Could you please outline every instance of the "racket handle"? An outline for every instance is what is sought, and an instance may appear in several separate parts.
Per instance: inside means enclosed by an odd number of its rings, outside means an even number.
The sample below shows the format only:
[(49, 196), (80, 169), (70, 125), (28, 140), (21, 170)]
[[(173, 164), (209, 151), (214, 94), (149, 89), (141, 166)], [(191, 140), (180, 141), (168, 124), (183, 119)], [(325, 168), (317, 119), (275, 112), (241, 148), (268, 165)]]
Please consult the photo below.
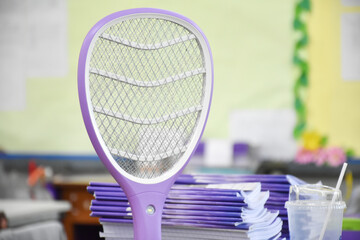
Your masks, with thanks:
[(162, 214), (165, 201), (167, 195), (157, 192), (144, 192), (131, 197), (129, 199), (132, 211), (134, 230), (134, 240), (161, 240), (161, 228)]

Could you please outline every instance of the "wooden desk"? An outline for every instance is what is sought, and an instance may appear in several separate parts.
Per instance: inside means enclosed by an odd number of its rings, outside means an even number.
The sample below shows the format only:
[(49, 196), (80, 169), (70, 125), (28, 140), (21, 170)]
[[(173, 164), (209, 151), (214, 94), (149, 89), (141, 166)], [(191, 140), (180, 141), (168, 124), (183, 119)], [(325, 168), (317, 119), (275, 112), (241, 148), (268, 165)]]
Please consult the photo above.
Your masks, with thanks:
[(70, 201), (72, 209), (64, 215), (63, 222), (68, 239), (69, 240), (82, 240), (84, 239), (91, 240), (99, 239), (99, 232), (102, 229), (98, 218), (90, 217), (91, 212), (89, 209), (93, 196), (87, 192), (86, 188), (90, 181), (114, 182), (111, 176), (89, 176), (63, 177), (55, 177), (53, 181), (53, 185), (56, 191), (58, 199)]

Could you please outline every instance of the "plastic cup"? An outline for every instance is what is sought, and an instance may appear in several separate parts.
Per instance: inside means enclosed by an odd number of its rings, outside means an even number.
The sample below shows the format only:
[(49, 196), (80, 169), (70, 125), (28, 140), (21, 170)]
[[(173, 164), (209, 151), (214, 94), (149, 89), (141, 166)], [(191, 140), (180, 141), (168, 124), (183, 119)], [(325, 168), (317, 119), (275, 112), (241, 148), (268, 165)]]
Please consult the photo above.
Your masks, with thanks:
[[(319, 240), (320, 234), (325, 222), (329, 209), (332, 211), (328, 222), (323, 240), (341, 240), (343, 214), (346, 204), (342, 200), (341, 191), (331, 187), (319, 185), (301, 185), (299, 186), (290, 186), (289, 200), (285, 204), (288, 214), (288, 219), (290, 235), (290, 240)], [(333, 204), (331, 204), (334, 195), (335, 200)]]

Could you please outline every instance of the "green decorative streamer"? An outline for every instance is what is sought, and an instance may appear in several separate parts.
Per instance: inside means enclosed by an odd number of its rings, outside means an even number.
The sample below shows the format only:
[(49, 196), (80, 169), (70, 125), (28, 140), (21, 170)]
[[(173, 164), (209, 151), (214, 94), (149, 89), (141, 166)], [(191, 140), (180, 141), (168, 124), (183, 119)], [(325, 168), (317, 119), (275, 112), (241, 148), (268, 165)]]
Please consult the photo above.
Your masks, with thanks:
[[(294, 45), (293, 56), (293, 63), (298, 71), (298, 75), (296, 77), (293, 89), (294, 93), (294, 106), (296, 114), (296, 123), (293, 132), (295, 139), (299, 139), (307, 128), (307, 111), (305, 98), (305, 94), (307, 89), (309, 85), (309, 65), (306, 58), (300, 54), (305, 52), (309, 42), (308, 31), (306, 22), (304, 20), (304, 15), (310, 12), (311, 8), (310, 0), (298, 0), (295, 7), (295, 15), (293, 23), (293, 28), (295, 32), (299, 34), (299, 36)], [(355, 153), (353, 149), (349, 149), (344, 148), (345, 153), (348, 158), (351, 158), (355, 156)], [(328, 141), (328, 137), (323, 135), (319, 143), (323, 148), (327, 145)]]
[(293, 24), (294, 31), (299, 33), (300, 35), (299, 39), (295, 42), (293, 57), (293, 63), (298, 70), (299, 74), (296, 78), (293, 90), (295, 99), (294, 100), (294, 106), (296, 114), (296, 124), (293, 131), (293, 134), (296, 139), (299, 139), (302, 135), (306, 128), (306, 116), (307, 111), (304, 96), (303, 94), (308, 86), (309, 81), (308, 80), (309, 67), (306, 59), (300, 55), (301, 51), (304, 51), (308, 44), (309, 40), (307, 27), (306, 23), (302, 18), (303, 14), (309, 12), (311, 7), (310, 0), (301, 0), (297, 2), (295, 9), (295, 15), (294, 19)]

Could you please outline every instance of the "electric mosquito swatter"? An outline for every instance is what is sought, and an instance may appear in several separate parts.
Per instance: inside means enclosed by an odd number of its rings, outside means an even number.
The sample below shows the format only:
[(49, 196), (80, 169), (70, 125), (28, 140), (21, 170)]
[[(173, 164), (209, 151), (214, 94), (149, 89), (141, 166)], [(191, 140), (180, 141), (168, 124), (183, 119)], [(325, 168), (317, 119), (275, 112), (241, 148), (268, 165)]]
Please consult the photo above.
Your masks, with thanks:
[(168, 11), (158, 9), (142, 8), (116, 12), (104, 18), (94, 25), (85, 38), (80, 53), (78, 69), (78, 91), (83, 118), (90, 139), (100, 159), (125, 192), (130, 203), (134, 226), (134, 238), (138, 240), (161, 240), (161, 217), (166, 196), (170, 188), (189, 160), (201, 137), (207, 120), (211, 101), (213, 85), (213, 65), (211, 51), (206, 37), (196, 24), (184, 16)]

